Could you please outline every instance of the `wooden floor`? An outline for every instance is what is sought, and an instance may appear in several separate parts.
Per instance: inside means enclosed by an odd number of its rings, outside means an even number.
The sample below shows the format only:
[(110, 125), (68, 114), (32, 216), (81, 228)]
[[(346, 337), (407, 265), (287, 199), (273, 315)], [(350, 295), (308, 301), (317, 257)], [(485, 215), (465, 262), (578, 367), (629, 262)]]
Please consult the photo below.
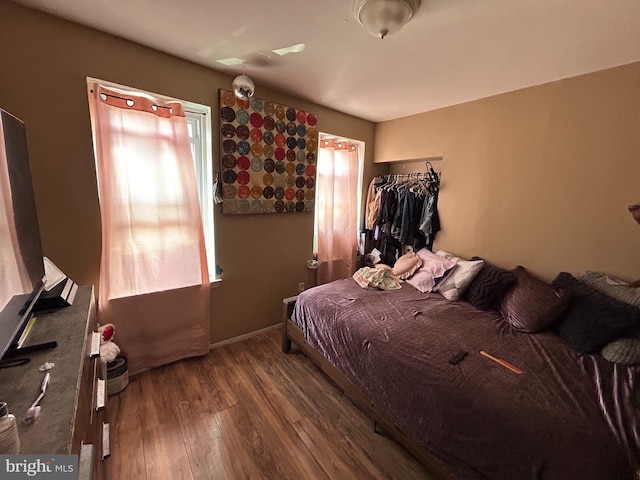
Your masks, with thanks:
[(179, 362), (135, 376), (124, 391), (107, 399), (111, 433), (111, 458), (106, 460), (106, 478), (111, 480), (244, 479), (431, 479), (426, 470), (401, 447), (392, 440), (373, 432), (372, 424), (303, 354), (294, 349), (288, 356), (280, 351), (280, 330), (274, 330), (247, 340), (213, 350), (207, 356)]

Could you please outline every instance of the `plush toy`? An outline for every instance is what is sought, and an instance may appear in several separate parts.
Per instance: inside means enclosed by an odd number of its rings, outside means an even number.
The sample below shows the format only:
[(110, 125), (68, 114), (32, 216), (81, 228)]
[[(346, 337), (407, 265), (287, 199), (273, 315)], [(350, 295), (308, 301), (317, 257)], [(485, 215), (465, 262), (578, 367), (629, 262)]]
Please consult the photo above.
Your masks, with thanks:
[(106, 324), (98, 327), (98, 331), (101, 335), (100, 340), (100, 356), (103, 361), (108, 363), (114, 361), (120, 352), (120, 349), (113, 339), (115, 335), (115, 328), (113, 324)]

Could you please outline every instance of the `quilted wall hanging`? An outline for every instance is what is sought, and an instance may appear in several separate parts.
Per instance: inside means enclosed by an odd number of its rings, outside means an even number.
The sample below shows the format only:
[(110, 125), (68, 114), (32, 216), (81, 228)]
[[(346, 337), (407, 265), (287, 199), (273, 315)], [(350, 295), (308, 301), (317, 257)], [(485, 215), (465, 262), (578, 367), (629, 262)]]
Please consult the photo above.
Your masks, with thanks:
[(222, 214), (290, 213), (294, 212), (313, 211), (315, 194), (315, 181), (318, 139), (316, 114), (253, 97), (248, 100), (238, 99), (232, 91), (220, 89), (220, 134), (222, 191), (223, 197)]

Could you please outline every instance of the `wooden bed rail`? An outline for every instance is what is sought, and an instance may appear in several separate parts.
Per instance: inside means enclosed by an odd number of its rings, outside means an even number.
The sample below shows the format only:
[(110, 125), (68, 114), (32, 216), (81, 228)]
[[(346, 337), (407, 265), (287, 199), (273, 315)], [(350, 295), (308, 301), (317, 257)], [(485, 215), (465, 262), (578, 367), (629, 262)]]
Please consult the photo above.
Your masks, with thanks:
[(282, 328), (282, 349), (283, 353), (289, 353), (291, 348), (291, 340), (288, 335), (288, 322), (292, 315), (294, 306), (298, 296), (294, 296), (283, 299), (282, 320), (283, 323)]
[(443, 480), (454, 480), (455, 478), (444, 463), (398, 428), (387, 416), (379, 411), (362, 392), (349, 381), (345, 376), (317, 351), (307, 343), (303, 331), (290, 320), (297, 297), (293, 296), (283, 299), (282, 351), (286, 354), (290, 352), (293, 343), (320, 368), (347, 398), (376, 424), (408, 451), (434, 475), (434, 479)]

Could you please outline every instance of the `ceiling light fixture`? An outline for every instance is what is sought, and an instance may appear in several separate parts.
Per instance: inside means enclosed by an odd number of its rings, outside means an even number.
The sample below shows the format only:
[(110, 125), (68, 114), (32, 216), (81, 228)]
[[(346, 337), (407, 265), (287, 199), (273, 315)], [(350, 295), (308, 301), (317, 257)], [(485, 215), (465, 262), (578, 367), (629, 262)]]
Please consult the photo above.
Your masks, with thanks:
[(402, 28), (413, 16), (420, 6), (420, 0), (354, 0), (353, 6), (355, 15), (360, 24), (362, 24), (371, 35), (384, 39), (388, 35), (394, 34)]

